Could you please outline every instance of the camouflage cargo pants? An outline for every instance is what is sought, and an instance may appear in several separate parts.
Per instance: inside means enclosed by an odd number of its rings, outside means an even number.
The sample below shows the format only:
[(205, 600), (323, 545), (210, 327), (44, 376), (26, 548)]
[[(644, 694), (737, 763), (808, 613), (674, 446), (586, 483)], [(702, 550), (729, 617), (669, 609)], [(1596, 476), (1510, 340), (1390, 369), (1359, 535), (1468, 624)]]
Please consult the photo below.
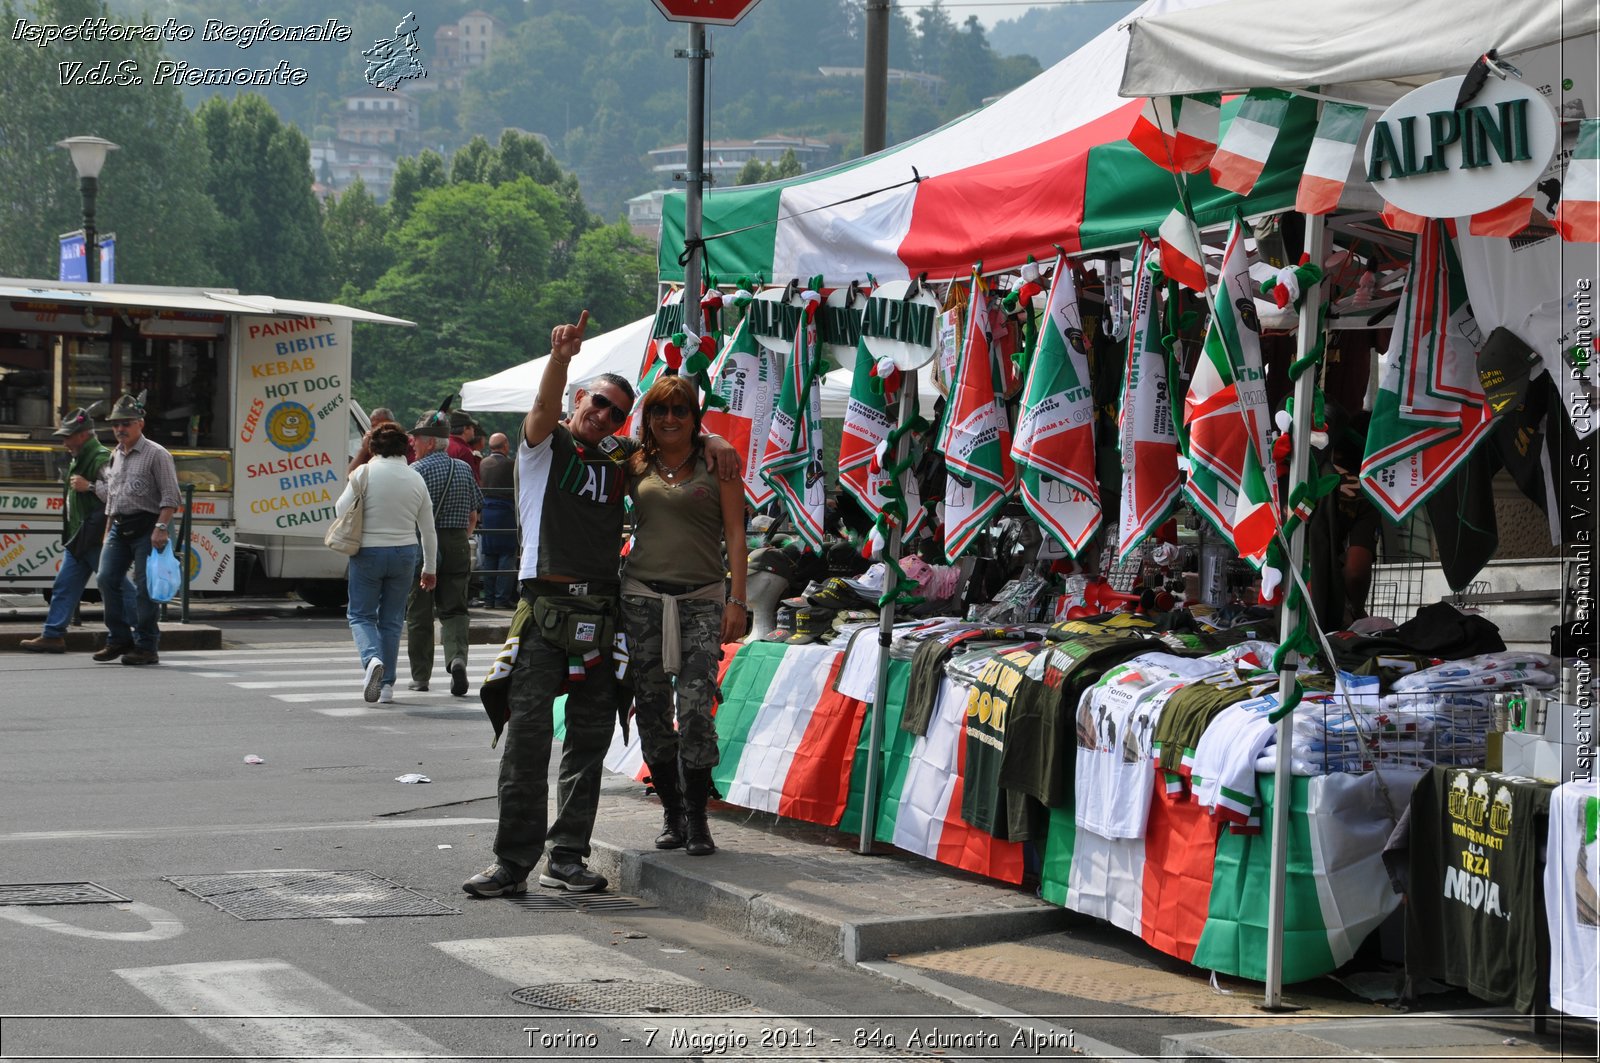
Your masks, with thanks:
[[(659, 598), (625, 595), (622, 609), (629, 641), (637, 726), (646, 763), (664, 765), (680, 760), (686, 769), (708, 769), (717, 766), (720, 758), (713, 714), (720, 693), (716, 680), (723, 651), (720, 644), (722, 603), (708, 600), (679, 601), (681, 664), (677, 679), (664, 673), (662, 659), (662, 606)], [(674, 697), (676, 701), (676, 730), (674, 726)]]

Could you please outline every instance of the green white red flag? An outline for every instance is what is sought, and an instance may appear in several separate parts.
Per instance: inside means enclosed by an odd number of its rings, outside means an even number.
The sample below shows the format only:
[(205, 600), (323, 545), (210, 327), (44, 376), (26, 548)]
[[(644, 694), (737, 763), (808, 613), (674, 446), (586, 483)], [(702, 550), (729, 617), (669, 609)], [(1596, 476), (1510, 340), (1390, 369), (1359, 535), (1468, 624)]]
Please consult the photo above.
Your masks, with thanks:
[(952, 564), (969, 548), (983, 527), (999, 510), (1016, 487), (1016, 472), (1011, 453), (1011, 430), (998, 393), (990, 327), (987, 285), (980, 274), (974, 269), (961, 348), (953, 385), (935, 446), (946, 460), (946, 483), (943, 504), (945, 557)]
[(1305, 214), (1327, 214), (1335, 210), (1343, 193), (1367, 116), (1367, 109), (1361, 106), (1324, 101), (1316, 130), (1303, 168), (1295, 205), (1296, 210)]
[(1172, 406), (1166, 353), (1162, 345), (1154, 276), (1146, 266), (1155, 249), (1148, 235), (1142, 241), (1134, 276), (1132, 318), (1128, 337), (1119, 425), (1119, 444), (1122, 468), (1121, 502), (1117, 544), (1118, 560), (1124, 560), (1169, 514), (1178, 497), (1181, 485), (1177, 461), (1178, 446)]
[(1072, 271), (1064, 256), (1057, 257), (1038, 346), (1030, 362), (1012, 453), (1026, 509), (1071, 556), (1076, 557), (1100, 525), (1102, 513), (1095, 467), (1094, 406), (1089, 382), (1088, 351)]
[[(1243, 227), (1237, 217), (1229, 232), (1211, 320), (1184, 405), (1191, 476), (1186, 489), (1201, 511), (1259, 568), (1264, 560), (1266, 547), (1278, 524), (1275, 481), (1262, 472), (1273, 467), (1269, 451), (1271, 420)], [(1231, 512), (1222, 486), (1236, 496)], [(1195, 477), (1196, 468), (1210, 475)]]
[(781, 500), (795, 532), (811, 549), (820, 552), (823, 546), (826, 485), (822, 455), (821, 387), (816, 380), (820, 350), (817, 341), (812, 302), (798, 325), (785, 363), (760, 468), (760, 476)]
[(1433, 222), (1418, 237), (1410, 275), (1400, 301), (1389, 348), (1380, 362), (1379, 387), (1370, 421), (1360, 479), (1365, 492), (1391, 520), (1401, 521), (1441, 486), (1487, 434), (1492, 417), (1476, 367), (1476, 352), (1483, 339), (1472, 315), (1461, 270), (1443, 222)]
[(1202, 93), (1188, 96), (1153, 97), (1147, 100), (1127, 139), (1138, 150), (1158, 166), (1171, 172), (1203, 173), (1217, 147), (1221, 108), (1220, 93)]
[(1194, 223), (1179, 209), (1173, 209), (1163, 221), (1158, 231), (1161, 269), (1167, 277), (1196, 292), (1205, 292), (1208, 287), (1202, 253)]
[(1210, 161), (1209, 170), (1212, 183), (1217, 187), (1247, 196), (1253, 189), (1267, 162), (1289, 110), (1290, 94), (1282, 89), (1251, 89), (1240, 104)]
[[(874, 360), (863, 339), (858, 341), (850, 394), (843, 422), (838, 469), (840, 485), (870, 514), (882, 512), (888, 500), (884, 493), (889, 477), (879, 453), (895, 425), (888, 400), (881, 388), (875, 387)], [(900, 477), (899, 485), (907, 511), (908, 522), (901, 537), (912, 536), (925, 521), (927, 514), (922, 504), (919, 486), (911, 469)], [(917, 386), (916, 374), (906, 374), (902, 382), (899, 401), (907, 401)]]
[(1564, 241), (1600, 243), (1600, 118), (1584, 120), (1581, 124), (1575, 149), (1562, 181), (1561, 198), (1554, 216), (1555, 227)]
[(708, 372), (715, 391), (727, 404), (725, 408), (712, 407), (706, 410), (703, 420), (706, 431), (720, 435), (740, 452), (745, 499), (754, 508), (759, 509), (772, 499), (773, 491), (761, 477), (761, 466), (776, 404), (781, 367), (775, 356), (757, 341), (746, 319), (740, 321), (733, 334), (723, 346)]

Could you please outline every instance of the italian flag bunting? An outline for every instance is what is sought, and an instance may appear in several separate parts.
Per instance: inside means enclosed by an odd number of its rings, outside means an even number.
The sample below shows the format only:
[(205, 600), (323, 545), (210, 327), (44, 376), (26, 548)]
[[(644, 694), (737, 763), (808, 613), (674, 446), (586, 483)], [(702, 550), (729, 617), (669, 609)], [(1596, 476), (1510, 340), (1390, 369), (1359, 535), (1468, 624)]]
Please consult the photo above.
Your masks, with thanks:
[(1154, 97), (1148, 99), (1126, 140), (1158, 166), (1171, 172), (1197, 173), (1204, 172), (1217, 146), (1221, 107), (1220, 93), (1202, 93), (1190, 96)]
[[(1276, 522), (1275, 481), (1261, 472), (1272, 467), (1268, 447), (1271, 422), (1243, 226), (1236, 217), (1228, 237), (1221, 274), (1215, 295), (1215, 308), (1184, 404), (1191, 475), (1186, 491), (1217, 528), (1232, 538), (1242, 554), (1260, 568)], [(1248, 539), (1241, 543), (1236, 533), (1242, 519)], [(1227, 504), (1229, 493), (1235, 498), (1231, 511)]]
[(985, 524), (998, 512), (1017, 485), (1011, 450), (1011, 434), (1006, 412), (998, 396), (991, 338), (987, 284), (974, 268), (964, 332), (954, 380), (936, 445), (946, 462), (946, 484), (943, 504), (945, 557), (952, 565), (971, 545)]
[(1196, 292), (1205, 292), (1208, 287), (1202, 253), (1194, 224), (1180, 209), (1173, 209), (1163, 221), (1158, 231), (1161, 269), (1167, 277)]
[(741, 453), (745, 499), (752, 507), (759, 509), (772, 499), (773, 491), (761, 477), (761, 468), (777, 397), (781, 366), (752, 335), (747, 317), (742, 320), (709, 369), (715, 393), (728, 404), (723, 408), (712, 407), (706, 410), (703, 421), (706, 431), (720, 435)]
[[(870, 515), (882, 512), (887, 500), (883, 491), (889, 476), (878, 454), (895, 425), (886, 396), (874, 386), (874, 361), (864, 338), (858, 341), (850, 396), (847, 403), (841, 438), (838, 471), (840, 484)], [(908, 521), (902, 532), (903, 539), (912, 536), (926, 519), (926, 509), (921, 505), (920, 489), (911, 469), (901, 475), (899, 486), (904, 496)], [(916, 373), (904, 374), (899, 401), (909, 401), (917, 385)]]
[(1142, 241), (1134, 276), (1132, 322), (1128, 339), (1119, 423), (1122, 481), (1117, 560), (1123, 560), (1166, 518), (1178, 497), (1180, 482), (1177, 460), (1178, 446), (1173, 414), (1166, 353), (1162, 345), (1154, 276), (1146, 266), (1155, 248), (1147, 235)]
[(790, 354), (785, 363), (760, 468), (760, 476), (780, 498), (797, 535), (814, 551), (822, 551), (826, 486), (822, 458), (821, 388), (815, 382), (819, 354), (812, 303), (797, 326)]
[(1578, 242), (1600, 242), (1600, 118), (1584, 120), (1581, 124), (1575, 149), (1562, 181), (1561, 198), (1554, 216), (1554, 225), (1563, 240)]
[(1393, 231), (1415, 234), (1421, 234), (1431, 226), (1432, 219), (1405, 210), (1385, 201), (1379, 215), (1387, 227)]
[(1291, 96), (1287, 91), (1276, 89), (1252, 89), (1240, 104), (1211, 160), (1209, 170), (1212, 183), (1217, 187), (1246, 196), (1252, 191), (1266, 164), (1288, 112)]
[(1101, 510), (1096, 473), (1096, 457), (1086, 340), (1070, 264), (1060, 255), (1056, 262), (1038, 348), (1030, 362), (1012, 454), (1017, 466), (1023, 502), (1028, 511), (1071, 556), (1076, 557), (1100, 525)]
[(1367, 117), (1367, 109), (1361, 106), (1324, 101), (1315, 134), (1304, 165), (1294, 209), (1304, 214), (1327, 214), (1335, 210), (1342, 195)]
[(1468, 304), (1464, 280), (1443, 222), (1434, 222), (1418, 237), (1409, 279), (1399, 305), (1388, 351), (1383, 356), (1360, 477), (1365, 492), (1390, 519), (1398, 522), (1443, 485), (1489, 431), (1491, 415), (1476, 367), (1476, 351), (1482, 340)]

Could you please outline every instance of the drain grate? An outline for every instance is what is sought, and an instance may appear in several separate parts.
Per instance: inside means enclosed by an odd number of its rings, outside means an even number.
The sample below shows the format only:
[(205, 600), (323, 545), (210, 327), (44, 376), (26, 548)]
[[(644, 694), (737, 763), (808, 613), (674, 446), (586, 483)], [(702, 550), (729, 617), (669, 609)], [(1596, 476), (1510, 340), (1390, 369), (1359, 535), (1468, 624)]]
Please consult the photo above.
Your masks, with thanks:
[(637, 911), (653, 909), (655, 905), (638, 898), (616, 894), (573, 893), (566, 891), (531, 890), (526, 893), (504, 898), (529, 911), (578, 911), (594, 914), (622, 911)]
[(617, 980), (539, 985), (521, 988), (509, 994), (514, 1001), (530, 1006), (553, 1010), (608, 1014), (655, 1013), (689, 1015), (728, 1013), (753, 1008), (752, 1001), (731, 992), (689, 983), (665, 983)]
[(0, 884), (0, 905), (54, 905), (77, 904), (129, 903), (129, 899), (91, 882), (68, 882), (64, 883), (44, 883)]
[(331, 766), (321, 766), (305, 767), (304, 771), (321, 774), (374, 775), (380, 774), (388, 775), (398, 769), (359, 765), (335, 765)]
[(367, 871), (326, 871), (306, 870), (167, 877), (166, 881), (240, 920), (360, 918), (457, 915), (459, 911)]

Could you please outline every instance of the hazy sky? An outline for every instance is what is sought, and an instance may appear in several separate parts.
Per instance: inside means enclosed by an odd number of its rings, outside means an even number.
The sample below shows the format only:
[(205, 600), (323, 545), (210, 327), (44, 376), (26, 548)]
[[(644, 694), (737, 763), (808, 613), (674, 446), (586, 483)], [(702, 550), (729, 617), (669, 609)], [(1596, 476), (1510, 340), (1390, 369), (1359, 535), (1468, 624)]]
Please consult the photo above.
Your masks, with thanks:
[[(1015, 2), (1011, 0), (946, 0), (943, 6), (957, 24), (963, 23), (968, 15), (975, 14), (986, 28), (992, 28), (997, 21), (1016, 17), (1032, 7), (1045, 5)], [(921, 0), (894, 0), (896, 6), (912, 10), (929, 5)]]

